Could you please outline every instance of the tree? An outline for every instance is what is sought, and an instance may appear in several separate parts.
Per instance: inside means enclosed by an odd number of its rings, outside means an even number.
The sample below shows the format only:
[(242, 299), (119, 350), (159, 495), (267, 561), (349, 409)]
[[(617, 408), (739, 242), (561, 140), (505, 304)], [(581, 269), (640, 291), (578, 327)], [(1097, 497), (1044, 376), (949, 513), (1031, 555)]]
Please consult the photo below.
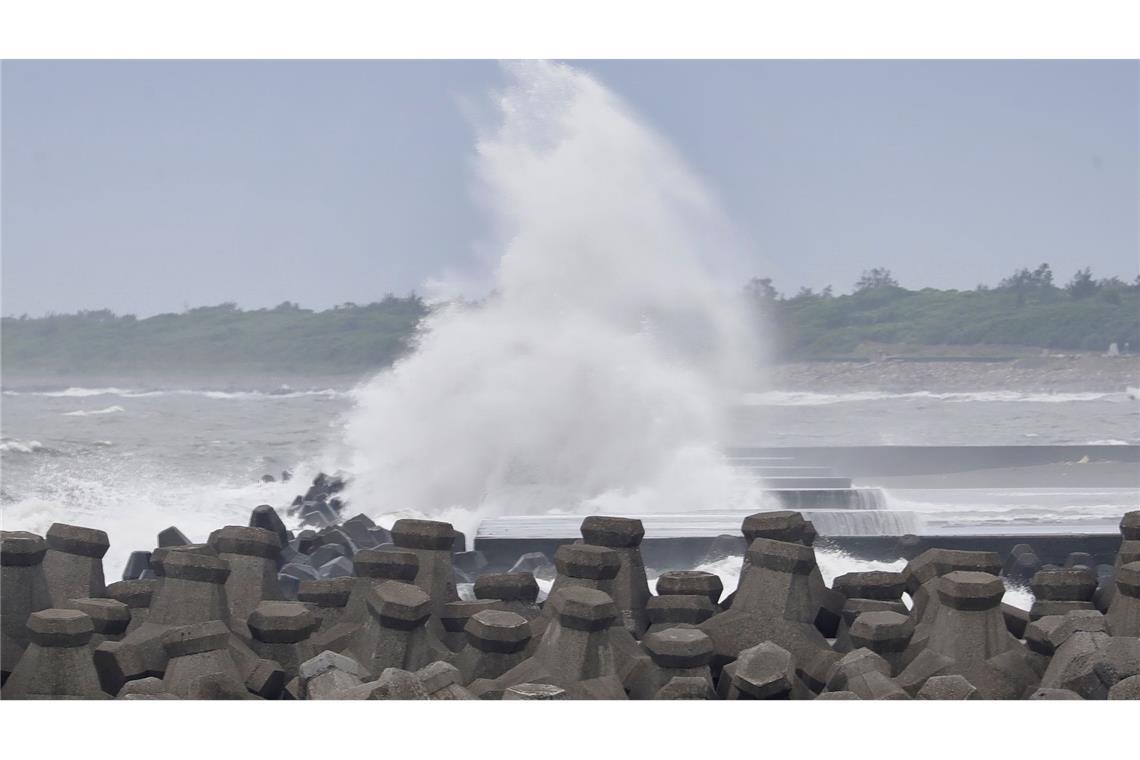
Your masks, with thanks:
[(758, 303), (764, 305), (773, 303), (779, 299), (780, 295), (773, 285), (771, 278), (757, 278), (753, 277), (745, 286), (745, 292), (748, 297)]
[(1005, 278), (997, 285), (997, 290), (1016, 293), (1018, 306), (1024, 304), (1028, 295), (1037, 295), (1039, 298), (1056, 290), (1053, 285), (1053, 274), (1050, 267), (1046, 262), (1032, 271), (1024, 268)]
[(1096, 294), (1101, 286), (1093, 279), (1090, 268), (1086, 267), (1077, 271), (1065, 289), (1074, 300), (1078, 300), (1092, 296)]
[(893, 278), (889, 269), (882, 267), (877, 267), (870, 270), (865, 270), (855, 286), (855, 292), (859, 293), (871, 290), (888, 287), (893, 288), (899, 287), (899, 283)]

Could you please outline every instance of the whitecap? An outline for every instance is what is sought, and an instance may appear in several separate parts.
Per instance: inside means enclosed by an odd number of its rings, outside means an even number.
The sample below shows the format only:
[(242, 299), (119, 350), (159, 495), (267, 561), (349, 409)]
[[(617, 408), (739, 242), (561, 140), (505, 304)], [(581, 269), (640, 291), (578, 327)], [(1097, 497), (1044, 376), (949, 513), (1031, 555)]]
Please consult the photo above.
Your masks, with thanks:
[(872, 402), (896, 400), (924, 400), (960, 403), (1010, 402), (1017, 403), (1055, 403), (1086, 402), (1115, 399), (1123, 394), (1104, 392), (1030, 392), (1008, 391), (937, 392), (927, 390), (910, 392), (862, 391), (835, 393), (773, 390), (743, 394), (740, 404), (747, 406), (821, 406), (837, 404)]
[(144, 398), (182, 396), (193, 396), (218, 400), (270, 400), (308, 398), (313, 397), (340, 398), (349, 396), (351, 392), (329, 388), (297, 391), (286, 387), (272, 391), (250, 390), (235, 391), (190, 389), (154, 389), (148, 390), (113, 387), (93, 388), (72, 387), (63, 390), (47, 391), (28, 391), (4, 390), (2, 395), (13, 396), (32, 396), (52, 398), (80, 398), (106, 395), (127, 398)]
[(47, 450), (45, 446), (39, 441), (23, 441), (14, 439), (11, 439), (0, 442), (0, 452), (30, 454)]
[(94, 410), (78, 410), (62, 413), (62, 416), (90, 416), (111, 414), (125, 412), (125, 409), (121, 406), (114, 405), (105, 408)]

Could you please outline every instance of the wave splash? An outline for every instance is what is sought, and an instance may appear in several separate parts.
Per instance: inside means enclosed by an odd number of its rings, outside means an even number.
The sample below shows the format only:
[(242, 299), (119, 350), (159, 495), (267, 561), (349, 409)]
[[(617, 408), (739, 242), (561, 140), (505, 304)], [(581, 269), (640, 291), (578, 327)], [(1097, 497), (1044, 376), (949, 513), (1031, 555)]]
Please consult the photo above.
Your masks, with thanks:
[(494, 273), (493, 294), (478, 306), (446, 305), (428, 317), (414, 353), (355, 391), (356, 407), (346, 422), (348, 501), (378, 517), (398, 509), (467, 523), (482, 515), (553, 510), (659, 511), (730, 500), (736, 479), (718, 450), (727, 401), (750, 383), (758, 345), (742, 300), (725, 295), (712, 270), (729, 264), (731, 232), (710, 196), (667, 146), (594, 79), (561, 64), (531, 63), (508, 67), (511, 84), (496, 98), (498, 124), (479, 138), (476, 162), (480, 187), (505, 242)]

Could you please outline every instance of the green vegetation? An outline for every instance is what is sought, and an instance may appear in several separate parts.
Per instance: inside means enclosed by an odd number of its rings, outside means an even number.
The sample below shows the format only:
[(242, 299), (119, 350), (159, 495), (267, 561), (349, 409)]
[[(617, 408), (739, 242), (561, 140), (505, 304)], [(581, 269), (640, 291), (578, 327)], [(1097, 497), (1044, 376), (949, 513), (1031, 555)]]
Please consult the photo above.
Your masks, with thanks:
[[(943, 355), (958, 355), (963, 347), (1033, 347), (1060, 350), (1104, 351), (1114, 341), (1121, 350), (1140, 351), (1140, 277), (1130, 285), (1116, 278), (1096, 280), (1088, 269), (1079, 271), (1065, 287), (1056, 287), (1048, 264), (1033, 270), (1022, 269), (992, 288), (981, 286), (972, 291), (903, 288), (885, 268), (866, 271), (850, 294), (834, 295), (829, 287), (818, 294), (806, 288), (790, 298), (780, 294), (768, 279), (753, 279), (744, 291), (776, 337), (778, 355), (788, 359), (811, 359), (854, 355), (883, 350), (944, 347)], [(271, 309), (245, 311), (230, 303), (141, 319), (104, 310), (31, 318), (2, 319), (2, 360), (5, 374), (109, 372), (217, 372), (250, 371), (324, 374), (355, 373), (389, 365), (410, 348), (418, 323), (429, 310), (418, 296), (390, 297), (367, 305), (345, 304), (319, 313), (288, 302)]]
[(790, 359), (853, 354), (866, 344), (905, 346), (1020, 346), (1064, 350), (1105, 351), (1114, 341), (1120, 349), (1140, 350), (1140, 277), (1130, 285), (1116, 278), (1095, 280), (1088, 269), (1082, 270), (1064, 287), (1055, 286), (1049, 265), (1043, 264), (1035, 270), (1021, 269), (993, 288), (980, 285), (972, 291), (926, 289), (914, 291), (901, 287), (886, 269), (874, 269), (864, 273), (851, 294), (834, 296), (829, 288), (819, 293), (804, 288), (792, 298), (781, 296), (767, 279), (752, 279), (745, 292), (774, 327), (780, 354)]
[(2, 324), (2, 360), (5, 373), (109, 371), (210, 371), (237, 370), (333, 374), (387, 366), (408, 349), (417, 324), (428, 311), (421, 299), (413, 295), (406, 298), (392, 297), (366, 305), (346, 304), (318, 313), (288, 302), (271, 309), (244, 311), (231, 303), (139, 319), (131, 315), (118, 316), (107, 310), (32, 318), (4, 318)]

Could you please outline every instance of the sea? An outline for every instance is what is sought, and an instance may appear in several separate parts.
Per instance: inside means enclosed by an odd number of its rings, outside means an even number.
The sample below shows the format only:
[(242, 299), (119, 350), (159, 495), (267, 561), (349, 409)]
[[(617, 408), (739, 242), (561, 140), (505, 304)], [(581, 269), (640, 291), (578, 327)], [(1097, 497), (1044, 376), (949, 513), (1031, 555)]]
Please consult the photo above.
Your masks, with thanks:
[[(8, 382), (0, 395), (0, 502), (4, 530), (29, 530), (41, 534), (55, 521), (103, 528), (112, 538), (106, 562), (108, 577), (116, 577), (130, 551), (153, 547), (156, 532), (174, 524), (195, 541), (204, 541), (211, 530), (226, 524), (245, 524), (251, 508), (260, 504), (287, 506), (316, 473), (343, 456), (343, 427), (356, 408), (358, 380), (288, 378), (288, 383), (261, 381), (260, 387), (213, 381), (211, 386), (135, 383), (88, 385)], [(1140, 445), (1140, 402), (1127, 387), (1053, 391), (982, 388), (963, 392), (959, 376), (953, 391), (937, 388), (850, 391), (774, 389), (743, 393), (731, 410), (734, 442), (771, 446), (983, 444), (988, 445)], [(1088, 489), (1078, 494), (1052, 493), (1050, 499), (1089, 501), (1094, 518), (1112, 520), (1138, 498), (1135, 489)], [(939, 509), (938, 495), (901, 489), (894, 496), (894, 507)], [(954, 510), (970, 511), (969, 499), (954, 491)], [(828, 576), (853, 568), (853, 564), (831, 562)], [(977, 493), (978, 510), (996, 500)]]

